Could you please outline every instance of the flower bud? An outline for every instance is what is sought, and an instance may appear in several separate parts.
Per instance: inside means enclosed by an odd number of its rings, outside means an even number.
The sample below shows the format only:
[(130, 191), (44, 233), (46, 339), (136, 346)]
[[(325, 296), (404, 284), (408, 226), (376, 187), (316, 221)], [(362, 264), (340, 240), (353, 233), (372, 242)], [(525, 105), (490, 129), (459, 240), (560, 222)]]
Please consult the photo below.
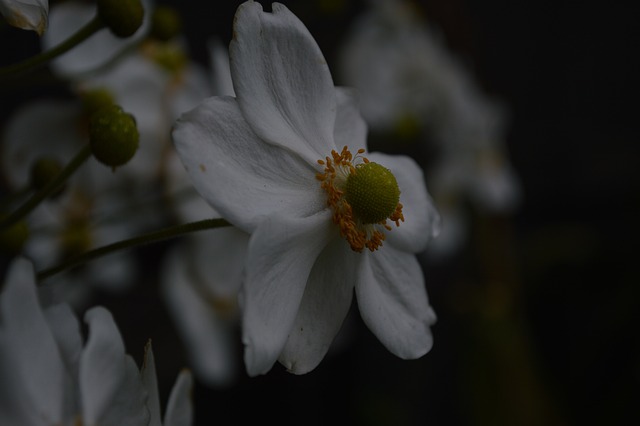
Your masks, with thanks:
[[(36, 160), (33, 164), (30, 171), (30, 185), (34, 190), (38, 191), (42, 189), (57, 177), (63, 169), (62, 163), (52, 158), (47, 157), (43, 157)], [(60, 195), (64, 187), (62, 187), (50, 196), (53, 197)]]
[(115, 35), (119, 37), (124, 38), (131, 36), (139, 29), (142, 24), (144, 16), (144, 9), (140, 0), (97, 0), (98, 16), (111, 31)]
[(118, 105), (113, 105), (101, 109), (91, 116), (89, 127), (89, 135), (92, 152), (96, 159), (102, 163), (113, 168), (126, 164), (134, 156), (139, 144), (139, 134), (137, 128), (135, 119), (132, 115), (125, 112)]
[(114, 98), (111, 92), (105, 88), (95, 88), (84, 91), (81, 95), (82, 106), (87, 117), (89, 117), (95, 112), (105, 107), (115, 104)]
[(159, 5), (154, 10), (151, 21), (151, 31), (150, 35), (151, 37), (164, 42), (169, 40), (180, 34), (182, 27), (182, 22), (178, 13), (171, 7)]

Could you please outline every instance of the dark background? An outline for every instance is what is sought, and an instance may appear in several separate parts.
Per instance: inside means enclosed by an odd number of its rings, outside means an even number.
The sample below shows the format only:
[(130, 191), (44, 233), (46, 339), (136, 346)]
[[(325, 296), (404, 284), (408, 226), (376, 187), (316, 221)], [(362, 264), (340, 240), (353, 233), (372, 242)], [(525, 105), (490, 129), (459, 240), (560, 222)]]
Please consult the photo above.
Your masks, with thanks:
[[(631, 6), (573, 1), (452, 1), (417, 1), (429, 23), (442, 29), (449, 47), (466, 62), (485, 91), (504, 100), (512, 113), (507, 138), (510, 157), (524, 187), (523, 203), (515, 214), (498, 216), (474, 215), (471, 243), (457, 255), (443, 262), (424, 264), (430, 298), (440, 320), (433, 328), (435, 343), (431, 352), (417, 361), (402, 361), (389, 354), (361, 322), (355, 309), (349, 324), (352, 340), (329, 355), (316, 370), (304, 376), (291, 376), (278, 365), (266, 376), (250, 379), (240, 370), (238, 381), (230, 388), (212, 389), (198, 384), (194, 391), (197, 425), (243, 424), (250, 420), (288, 424), (427, 425), (535, 425), (632, 424), (640, 422), (640, 333), (640, 276), (637, 259), (639, 200), (637, 90), (639, 41), (636, 16)], [(184, 362), (183, 352), (155, 290), (154, 270), (150, 269), (146, 279), (127, 297), (104, 296), (104, 304), (114, 312), (130, 352), (139, 360), (147, 337), (153, 339), (163, 399)], [(333, 69), (337, 49), (353, 18), (361, 12), (366, 1), (287, 1), (283, 2), (310, 28)], [(240, 1), (175, 1), (166, 2), (181, 11), (193, 59), (207, 65), (206, 41), (215, 35), (229, 42), (233, 14)], [(1, 34), (3, 64), (37, 46), (36, 35), (3, 27)], [(18, 103), (40, 94), (38, 88), (25, 90), (3, 87), (0, 123)], [(140, 249), (139, 258), (152, 264), (164, 253), (164, 245)]]

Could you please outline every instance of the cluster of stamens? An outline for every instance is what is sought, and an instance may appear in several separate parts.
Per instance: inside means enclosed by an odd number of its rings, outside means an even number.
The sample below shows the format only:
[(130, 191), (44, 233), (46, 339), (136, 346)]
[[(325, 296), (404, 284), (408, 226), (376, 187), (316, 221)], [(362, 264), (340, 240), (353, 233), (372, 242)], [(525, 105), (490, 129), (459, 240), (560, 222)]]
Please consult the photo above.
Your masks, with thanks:
[[(332, 221), (339, 227), (341, 236), (346, 239), (352, 249), (357, 252), (362, 252), (365, 247), (373, 252), (379, 248), (385, 239), (384, 229), (389, 231), (393, 228), (387, 223), (387, 219), (399, 226), (404, 219), (402, 211), (402, 204), (398, 202), (399, 192), (395, 180), (389, 171), (363, 157), (364, 149), (359, 149), (354, 157), (346, 145), (340, 153), (334, 150), (323, 160), (318, 160), (318, 164), (324, 167), (324, 173), (317, 173), (316, 177), (321, 183), (321, 187), (327, 194), (327, 204), (333, 211)], [(366, 167), (375, 165), (384, 170), (392, 177), (395, 188), (390, 189), (396, 193), (391, 195), (392, 205), (384, 206), (390, 204), (388, 194), (382, 197), (381, 208), (374, 208), (374, 215), (378, 216), (382, 213), (383, 219), (377, 218), (373, 221), (364, 219), (362, 214), (357, 214), (358, 208), (347, 201), (348, 196), (346, 187), (349, 178), (355, 176), (361, 167)], [(373, 188), (372, 192), (365, 195), (376, 197), (375, 189), (383, 191), (387, 188)]]

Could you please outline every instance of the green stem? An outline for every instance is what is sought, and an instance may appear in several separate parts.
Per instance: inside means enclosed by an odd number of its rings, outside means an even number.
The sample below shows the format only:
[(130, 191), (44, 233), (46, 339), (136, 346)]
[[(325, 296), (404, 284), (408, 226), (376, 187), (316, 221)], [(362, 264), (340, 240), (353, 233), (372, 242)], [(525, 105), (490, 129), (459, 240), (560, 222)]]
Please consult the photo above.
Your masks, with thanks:
[(37, 280), (39, 282), (57, 273), (80, 265), (92, 260), (112, 253), (121, 250), (148, 244), (180, 236), (185, 234), (204, 230), (213, 229), (231, 225), (224, 219), (208, 219), (174, 226), (158, 230), (153, 232), (129, 239), (121, 241), (92, 250), (69, 259), (56, 266), (44, 270), (37, 273)]
[(82, 42), (98, 31), (105, 27), (103, 21), (97, 16), (65, 41), (50, 50), (31, 57), (19, 63), (0, 68), (0, 77), (11, 75), (42, 65), (47, 62), (64, 53)]
[(91, 156), (91, 149), (89, 144), (87, 144), (55, 178), (39, 191), (34, 194), (21, 206), (13, 213), (8, 216), (0, 222), (0, 229), (7, 228), (19, 221), (34, 209), (46, 198), (60, 188), (65, 181)]

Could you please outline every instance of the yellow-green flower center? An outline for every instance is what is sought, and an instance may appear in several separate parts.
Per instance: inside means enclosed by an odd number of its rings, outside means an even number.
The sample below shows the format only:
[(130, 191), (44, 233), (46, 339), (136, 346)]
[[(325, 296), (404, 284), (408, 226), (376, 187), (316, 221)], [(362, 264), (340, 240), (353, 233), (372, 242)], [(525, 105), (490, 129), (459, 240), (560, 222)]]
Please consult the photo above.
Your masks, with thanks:
[[(354, 251), (359, 252), (366, 248), (373, 252), (380, 247), (385, 239), (384, 231), (392, 229), (387, 220), (394, 221), (397, 227), (404, 218), (402, 211), (402, 205), (399, 201), (400, 191), (394, 175), (386, 168), (378, 164), (369, 162), (368, 158), (362, 157), (365, 149), (360, 149), (354, 157), (345, 145), (340, 154), (335, 150), (323, 160), (318, 160), (318, 164), (324, 167), (324, 172), (316, 175), (317, 179), (321, 182), (321, 187), (327, 194), (327, 204), (333, 211), (333, 222), (340, 228), (340, 233)], [(359, 164), (353, 163), (360, 160)]]
[(400, 193), (397, 182), (394, 175), (386, 168), (376, 163), (370, 162), (357, 165), (354, 172), (348, 175), (344, 189), (346, 201), (351, 205), (354, 215), (360, 219), (363, 224), (371, 224), (380, 222), (390, 217), (398, 205)]

